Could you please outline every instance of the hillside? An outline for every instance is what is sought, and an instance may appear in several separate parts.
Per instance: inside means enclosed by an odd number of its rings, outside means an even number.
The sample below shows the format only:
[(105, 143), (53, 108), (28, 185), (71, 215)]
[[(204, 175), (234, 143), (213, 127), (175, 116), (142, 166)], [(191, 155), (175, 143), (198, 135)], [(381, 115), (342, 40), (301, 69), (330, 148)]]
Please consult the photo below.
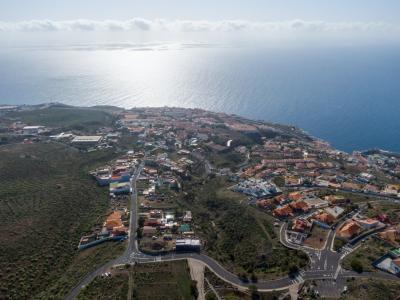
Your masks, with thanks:
[(45, 144), (38, 143), (31, 145), (16, 144), (0, 147), (0, 225), (2, 229), (0, 233), (0, 298), (16, 299), (31, 298), (48, 298), (50, 294), (60, 299), (87, 270), (119, 253), (123, 249), (122, 244), (108, 244), (81, 254), (75, 250), (81, 234), (88, 230), (98, 222), (98, 218), (105, 214), (108, 207), (107, 193), (97, 187), (87, 175), (87, 171), (94, 166), (113, 157), (113, 152), (100, 152), (85, 154), (66, 146), (53, 143)]

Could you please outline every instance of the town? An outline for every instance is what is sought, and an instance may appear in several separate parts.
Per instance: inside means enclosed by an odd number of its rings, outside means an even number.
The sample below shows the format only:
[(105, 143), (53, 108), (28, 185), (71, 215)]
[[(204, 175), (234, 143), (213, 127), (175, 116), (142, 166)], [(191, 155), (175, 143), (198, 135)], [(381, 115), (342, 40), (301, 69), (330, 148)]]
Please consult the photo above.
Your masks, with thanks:
[[(400, 155), (380, 150), (346, 153), (335, 149), (326, 142), (310, 136), (298, 128), (249, 120), (236, 116), (196, 109), (164, 108), (139, 108), (115, 111), (111, 126), (93, 130), (79, 128), (66, 131), (41, 124), (26, 123), (12, 116), (13, 111), (27, 108), (9, 107), (3, 110), (2, 131), (7, 131), (13, 139), (25, 144), (49, 142), (64, 144), (85, 153), (108, 150), (120, 151), (118, 157), (89, 172), (94, 184), (102, 187), (109, 197), (109, 210), (99, 224), (83, 235), (76, 245), (80, 252), (104, 243), (129, 241), (128, 253), (120, 260), (120, 264), (194, 257), (201, 260), (226, 281), (242, 286), (256, 285), (259, 290), (277, 290), (297, 284), (299, 295), (308, 296), (338, 297), (347, 291), (347, 279), (365, 274), (366, 277), (383, 276), (394, 278), (400, 274)], [(226, 234), (225, 224), (213, 220), (198, 200), (198, 192), (193, 186), (215, 193), (262, 216), (270, 223), (262, 226), (269, 236), (274, 236), (287, 251), (298, 251), (306, 253), (306, 265), (287, 266), (285, 279), (280, 283), (267, 281), (272, 276), (282, 276), (268, 271), (268, 267), (238, 265), (237, 258), (226, 258), (219, 264), (215, 249), (219, 239)], [(243, 271), (234, 279), (225, 277), (222, 266), (232, 272)], [(218, 204), (212, 199), (204, 199), (207, 207), (215, 207), (214, 213), (218, 214)], [(123, 152), (119, 149), (121, 144), (128, 145), (129, 150)], [(213, 187), (207, 190), (208, 181)]]

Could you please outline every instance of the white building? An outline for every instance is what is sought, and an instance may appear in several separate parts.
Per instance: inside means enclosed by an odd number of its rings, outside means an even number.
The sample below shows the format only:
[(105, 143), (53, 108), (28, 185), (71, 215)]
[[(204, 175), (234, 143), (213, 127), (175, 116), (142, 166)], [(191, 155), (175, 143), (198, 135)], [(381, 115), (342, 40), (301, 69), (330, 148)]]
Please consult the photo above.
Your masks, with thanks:
[(26, 135), (37, 135), (41, 133), (45, 130), (45, 127), (43, 126), (26, 126), (24, 127), (23, 128), (23, 134)]
[(72, 143), (76, 144), (80, 144), (93, 145), (97, 144), (102, 140), (102, 136), (76, 136), (72, 141)]

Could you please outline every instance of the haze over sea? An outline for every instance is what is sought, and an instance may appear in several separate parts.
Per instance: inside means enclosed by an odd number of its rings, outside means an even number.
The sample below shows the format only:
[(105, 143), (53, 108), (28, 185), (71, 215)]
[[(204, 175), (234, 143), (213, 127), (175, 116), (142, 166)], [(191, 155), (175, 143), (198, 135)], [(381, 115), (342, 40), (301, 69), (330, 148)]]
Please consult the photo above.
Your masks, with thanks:
[(48, 102), (60, 102), (79, 106), (113, 105), (129, 108), (136, 106), (164, 106), (197, 107), (210, 110), (236, 114), (251, 118), (296, 125), (313, 135), (326, 140), (339, 149), (347, 151), (377, 147), (400, 152), (400, 47), (371, 46), (355, 47), (270, 47), (241, 47), (212, 44), (185, 44), (173, 43), (131, 44), (127, 43), (107, 44), (81, 44), (69, 46), (4, 48), (0, 52), (0, 104), (34, 104)]

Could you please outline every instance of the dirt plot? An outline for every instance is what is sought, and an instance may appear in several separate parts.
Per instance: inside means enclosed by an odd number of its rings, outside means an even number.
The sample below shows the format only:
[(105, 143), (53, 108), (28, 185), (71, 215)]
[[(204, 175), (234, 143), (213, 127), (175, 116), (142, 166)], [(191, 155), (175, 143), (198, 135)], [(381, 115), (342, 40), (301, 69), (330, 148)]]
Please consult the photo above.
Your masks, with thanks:
[(329, 233), (329, 231), (318, 226), (313, 226), (311, 233), (311, 235), (305, 240), (304, 245), (309, 246), (316, 249), (322, 249), (324, 246)]
[(151, 300), (158, 299), (194, 299), (192, 284), (188, 265), (186, 261), (167, 262), (150, 264), (138, 264), (132, 269), (134, 287), (133, 292), (133, 299), (147, 299)]
[(119, 273), (106, 276), (100, 276), (96, 278), (86, 287), (80, 292), (76, 299), (78, 300), (95, 299), (127, 299), (128, 289), (128, 272), (119, 272)]
[(349, 281), (347, 284), (348, 288), (348, 294), (343, 295), (341, 299), (346, 300), (354, 300), (358, 299), (371, 300), (388, 300), (397, 299), (400, 295), (400, 283), (397, 281), (360, 278), (353, 281)]

